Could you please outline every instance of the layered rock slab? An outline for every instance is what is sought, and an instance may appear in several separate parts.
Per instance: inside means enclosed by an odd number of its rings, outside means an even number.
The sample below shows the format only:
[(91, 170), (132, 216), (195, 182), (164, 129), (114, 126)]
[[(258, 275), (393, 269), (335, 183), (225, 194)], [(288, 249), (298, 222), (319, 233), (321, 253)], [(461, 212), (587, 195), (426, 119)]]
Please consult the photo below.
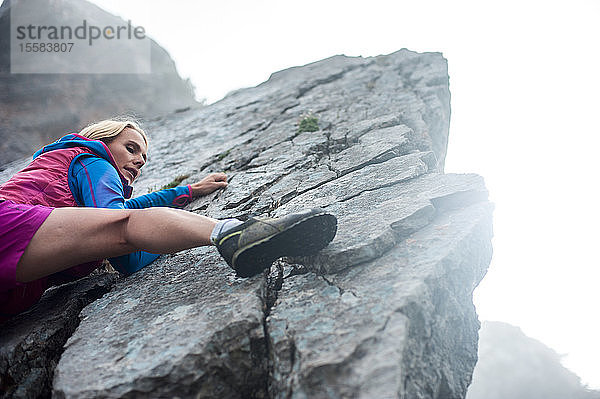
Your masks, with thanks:
[(478, 320), (472, 301), (472, 290), (483, 276), (491, 257), (491, 211), (489, 202), (479, 202), (464, 208), (438, 214), (427, 226), (404, 239), (401, 243), (379, 258), (333, 275), (317, 275), (312, 273), (287, 277), (267, 320), (271, 351), (271, 394), (278, 398), (372, 398), (376, 397), (427, 398), (464, 398), (476, 360)]
[(75, 330), (79, 322), (78, 315), (84, 307), (109, 291), (117, 278), (116, 274), (105, 273), (91, 275), (81, 280), (48, 290), (37, 304), (27, 312), (15, 317), (2, 325), (0, 329), (0, 398), (33, 398), (50, 396), (54, 370), (62, 353), (64, 344)]
[[(184, 173), (192, 176), (206, 172), (219, 171), (236, 172), (267, 164), (273, 169), (309, 169), (317, 158), (322, 165), (332, 156), (358, 143), (361, 136), (375, 130), (402, 125), (411, 130), (410, 146), (420, 151), (432, 151), (435, 155), (436, 170), (442, 171), (446, 154), (450, 109), (450, 96), (448, 85), (447, 63), (439, 53), (418, 54), (405, 49), (389, 55), (369, 58), (336, 56), (301, 67), (296, 67), (274, 73), (269, 80), (255, 87), (236, 91), (211, 106), (158, 119), (146, 127), (152, 139), (148, 163), (136, 185), (143, 191), (154, 186), (164, 184), (166, 177)], [(319, 132), (298, 133), (298, 120), (310, 110), (318, 118)], [(300, 158), (288, 148), (279, 148), (272, 154), (277, 146), (287, 142), (293, 144), (301, 154)]]
[(165, 257), (127, 279), (121, 280), (113, 291), (91, 305), (81, 315), (83, 322), (66, 344), (54, 380), (54, 396), (60, 398), (125, 397), (264, 397), (266, 393), (265, 379), (266, 361), (264, 340), (262, 291), (265, 285), (261, 277), (250, 279), (235, 279), (213, 248), (205, 247)]

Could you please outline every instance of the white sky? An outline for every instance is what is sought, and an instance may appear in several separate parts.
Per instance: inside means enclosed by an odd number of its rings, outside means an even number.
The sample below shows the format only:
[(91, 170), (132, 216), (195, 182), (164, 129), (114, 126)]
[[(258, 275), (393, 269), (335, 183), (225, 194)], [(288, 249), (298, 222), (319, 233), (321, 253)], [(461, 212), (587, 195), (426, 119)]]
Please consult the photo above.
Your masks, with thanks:
[(449, 63), (452, 114), (446, 172), (473, 172), (483, 175), (495, 206), (494, 257), (488, 274), (474, 295), (481, 320), (499, 320), (520, 326), (524, 332), (566, 355), (564, 363), (592, 387), (600, 389), (600, 325), (598, 308), (600, 304), (598, 247), (600, 218), (597, 190), (599, 169), (596, 158), (600, 145), (598, 121), (600, 86), (600, 0), (542, 1), (349, 1), (222, 0), (218, 1), (176, 0), (167, 3), (155, 0), (93, 0), (96, 4), (145, 28), (147, 33), (170, 52), (182, 76), (191, 78), (199, 97), (214, 103), (231, 90), (262, 83), (272, 72), (339, 54), (370, 56), (390, 53), (404, 47), (416, 51), (441, 51)]

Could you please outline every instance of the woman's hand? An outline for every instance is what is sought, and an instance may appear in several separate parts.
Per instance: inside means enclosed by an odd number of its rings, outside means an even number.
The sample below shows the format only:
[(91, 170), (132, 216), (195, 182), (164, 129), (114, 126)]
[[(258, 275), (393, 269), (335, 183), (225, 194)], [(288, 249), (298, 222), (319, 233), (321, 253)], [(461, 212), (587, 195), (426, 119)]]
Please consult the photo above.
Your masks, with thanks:
[(195, 197), (207, 195), (217, 190), (218, 189), (227, 187), (227, 177), (225, 173), (212, 173), (207, 176), (200, 181), (194, 184), (190, 184), (192, 191), (192, 196)]

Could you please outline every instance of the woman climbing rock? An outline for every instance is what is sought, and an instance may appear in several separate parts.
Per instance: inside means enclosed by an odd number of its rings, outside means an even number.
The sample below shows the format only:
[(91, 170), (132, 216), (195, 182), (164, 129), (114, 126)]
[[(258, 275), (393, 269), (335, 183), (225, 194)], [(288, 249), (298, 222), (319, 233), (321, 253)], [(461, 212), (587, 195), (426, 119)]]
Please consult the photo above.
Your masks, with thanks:
[(253, 276), (268, 267), (277, 257), (307, 255), (324, 248), (335, 236), (337, 222), (335, 217), (317, 208), (279, 218), (251, 218), (245, 222), (235, 219), (218, 220), (188, 212), (164, 207), (180, 208), (188, 204), (194, 197), (205, 195), (227, 186), (227, 176), (222, 173), (211, 174), (197, 183), (156, 192), (131, 199), (132, 187), (147, 159), (148, 140), (144, 131), (133, 121), (107, 120), (88, 126), (78, 134), (70, 134), (36, 152), (32, 162), (0, 187), (0, 319), (19, 313), (33, 305), (48, 287), (88, 275), (107, 257), (119, 272), (128, 275), (148, 265), (161, 254), (204, 245), (215, 245), (228, 264), (242, 277)]

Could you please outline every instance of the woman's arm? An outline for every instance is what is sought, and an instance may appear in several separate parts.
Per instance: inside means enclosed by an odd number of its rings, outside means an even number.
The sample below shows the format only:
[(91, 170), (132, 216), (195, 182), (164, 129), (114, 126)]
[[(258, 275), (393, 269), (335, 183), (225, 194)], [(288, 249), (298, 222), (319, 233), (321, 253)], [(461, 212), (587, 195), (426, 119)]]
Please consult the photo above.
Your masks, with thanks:
[(221, 188), (227, 187), (227, 176), (223, 173), (211, 173), (200, 181), (189, 185), (176, 187), (171, 189), (166, 189), (140, 196), (125, 202), (125, 207), (131, 209), (140, 209), (154, 206), (183, 207), (197, 197), (207, 195)]
[(163, 207), (183, 207), (191, 201), (193, 192), (191, 186), (183, 186), (151, 193), (126, 201), (124, 197), (122, 184), (117, 172), (111, 164), (102, 158), (85, 156), (77, 158), (72, 166), (69, 180), (70, 188), (79, 206), (119, 209), (140, 209), (158, 206)]
[(170, 207), (181, 208), (191, 202), (192, 198), (192, 189), (189, 184), (188, 186), (181, 186), (169, 189), (165, 189), (147, 194), (125, 201), (125, 208), (130, 209), (140, 209), (152, 207)]
[(123, 194), (122, 185), (117, 173), (113, 166), (104, 159), (96, 157), (80, 157), (74, 161), (70, 178), (70, 185), (77, 202), (80, 206), (97, 207), (116, 209), (140, 209), (152, 207), (169, 207), (182, 208), (192, 201), (196, 197), (209, 194), (221, 188), (227, 187), (227, 176), (223, 173), (212, 173), (196, 183), (158, 191), (140, 196), (126, 201)]

